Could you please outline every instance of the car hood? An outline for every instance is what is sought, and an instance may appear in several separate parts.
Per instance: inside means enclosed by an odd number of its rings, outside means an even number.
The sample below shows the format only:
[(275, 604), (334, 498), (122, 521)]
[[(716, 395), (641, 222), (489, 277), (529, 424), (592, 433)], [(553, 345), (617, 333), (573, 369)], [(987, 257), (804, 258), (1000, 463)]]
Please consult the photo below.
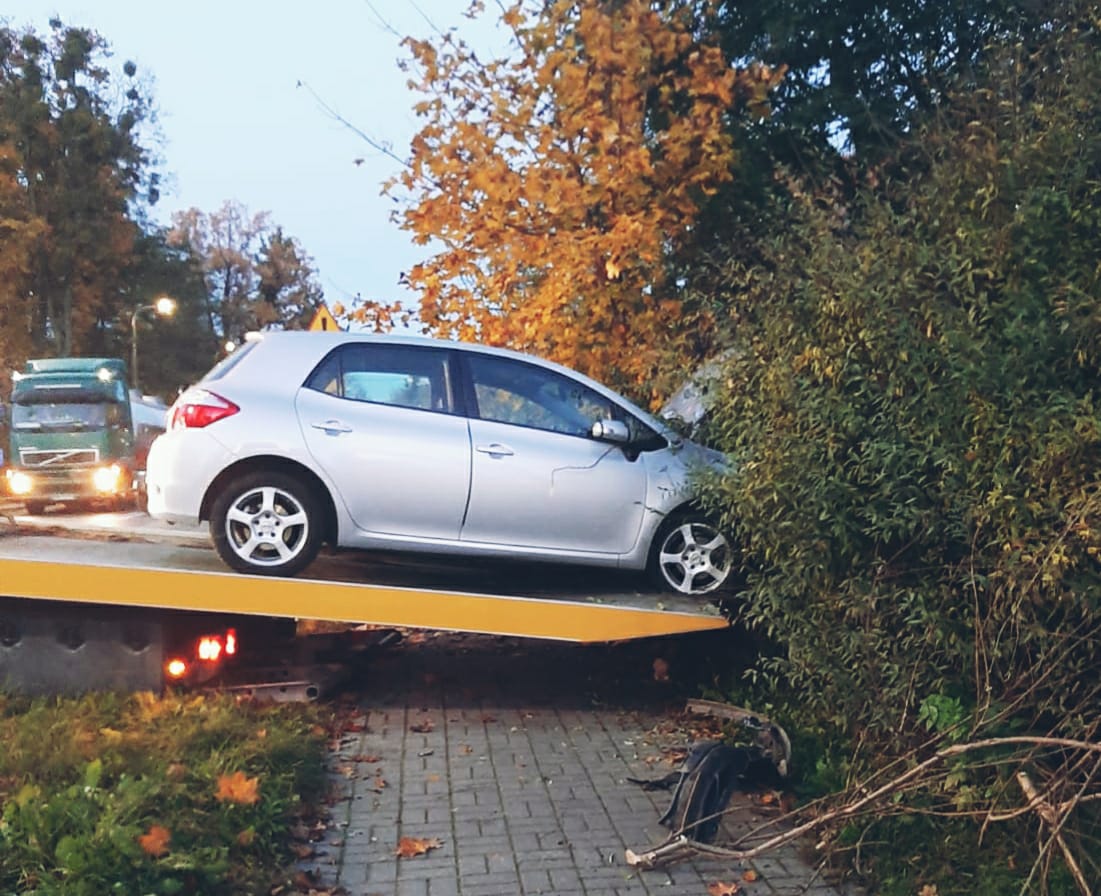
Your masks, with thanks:
[(711, 472), (728, 472), (732, 467), (732, 460), (728, 454), (709, 448), (692, 441), (682, 439), (673, 445), (673, 450), (681, 462), (690, 470), (702, 473)]
[(721, 387), (722, 376), (725, 363), (735, 356), (734, 350), (727, 350), (709, 360), (699, 367), (679, 389), (668, 399), (659, 412), (660, 417), (669, 420), (680, 420), (692, 427), (696, 427), (711, 409), (715, 401), (716, 393)]

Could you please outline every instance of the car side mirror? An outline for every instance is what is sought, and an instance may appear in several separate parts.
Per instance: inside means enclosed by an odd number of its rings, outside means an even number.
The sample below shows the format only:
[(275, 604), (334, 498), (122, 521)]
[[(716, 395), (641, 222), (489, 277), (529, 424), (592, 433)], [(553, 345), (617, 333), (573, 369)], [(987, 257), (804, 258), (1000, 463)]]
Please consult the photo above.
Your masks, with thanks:
[(590, 432), (592, 439), (619, 444), (626, 444), (630, 442), (630, 432), (625, 422), (611, 419), (603, 419), (593, 423)]

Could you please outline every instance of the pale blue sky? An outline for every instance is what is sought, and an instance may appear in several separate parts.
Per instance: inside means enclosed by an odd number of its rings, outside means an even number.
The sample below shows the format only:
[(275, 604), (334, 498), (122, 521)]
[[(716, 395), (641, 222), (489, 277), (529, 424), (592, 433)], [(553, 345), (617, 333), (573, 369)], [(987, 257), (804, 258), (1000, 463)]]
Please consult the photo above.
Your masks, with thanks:
[(152, 81), (164, 138), (162, 171), (169, 176), (158, 214), (165, 222), (172, 211), (193, 206), (212, 213), (227, 200), (241, 201), (251, 212), (265, 211), (313, 257), (330, 306), (355, 296), (409, 300), (413, 297), (396, 284), (400, 273), (424, 254), (388, 220), (393, 203), (380, 195), (381, 184), (398, 169), (398, 165), (326, 115), (307, 90), (295, 86), (300, 80), (349, 121), (403, 158), (417, 124), (398, 60), (406, 56), (395, 33), (426, 37), (436, 28), (456, 27), (477, 46), (504, 49), (489, 17), (475, 25), (463, 16), (467, 0), (191, 0), (185, 3), (151, 3), (146, 0), (5, 0), (0, 15), (14, 26), (31, 24), (44, 33), (53, 14), (68, 24), (92, 27), (111, 43), (118, 63), (131, 58)]

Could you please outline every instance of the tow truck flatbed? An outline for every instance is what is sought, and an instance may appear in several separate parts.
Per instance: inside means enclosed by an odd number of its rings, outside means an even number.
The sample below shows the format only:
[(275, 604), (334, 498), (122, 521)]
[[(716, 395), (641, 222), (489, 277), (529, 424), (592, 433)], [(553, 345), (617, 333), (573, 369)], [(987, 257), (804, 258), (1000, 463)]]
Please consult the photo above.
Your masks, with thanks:
[(113, 606), (333, 621), (387, 627), (416, 628), (550, 639), (582, 643), (612, 642), (726, 628), (728, 622), (711, 602), (623, 589), (624, 574), (587, 570), (563, 578), (556, 570), (507, 568), (496, 580), (525, 587), (512, 593), (454, 590), (455, 583), (485, 585), (487, 580), (480, 567), (409, 562), (380, 562), (354, 552), (321, 557), (300, 578), (286, 579), (226, 573), (211, 549), (198, 543), (160, 543), (121, 536), (61, 537), (53, 530), (19, 525), (0, 534), (0, 596)]

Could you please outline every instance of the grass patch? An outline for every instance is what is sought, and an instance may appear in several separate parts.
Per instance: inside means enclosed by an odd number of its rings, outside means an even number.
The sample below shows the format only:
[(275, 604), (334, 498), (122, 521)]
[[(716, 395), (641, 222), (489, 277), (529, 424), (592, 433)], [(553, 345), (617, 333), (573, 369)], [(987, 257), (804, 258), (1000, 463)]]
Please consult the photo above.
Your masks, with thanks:
[(0, 697), (0, 893), (82, 896), (109, 894), (266, 894), (288, 877), (292, 858), (288, 829), (294, 817), (317, 806), (324, 797), (327, 731), (323, 708), (310, 704), (263, 706), (237, 702), (226, 696), (93, 694), (77, 699)]

